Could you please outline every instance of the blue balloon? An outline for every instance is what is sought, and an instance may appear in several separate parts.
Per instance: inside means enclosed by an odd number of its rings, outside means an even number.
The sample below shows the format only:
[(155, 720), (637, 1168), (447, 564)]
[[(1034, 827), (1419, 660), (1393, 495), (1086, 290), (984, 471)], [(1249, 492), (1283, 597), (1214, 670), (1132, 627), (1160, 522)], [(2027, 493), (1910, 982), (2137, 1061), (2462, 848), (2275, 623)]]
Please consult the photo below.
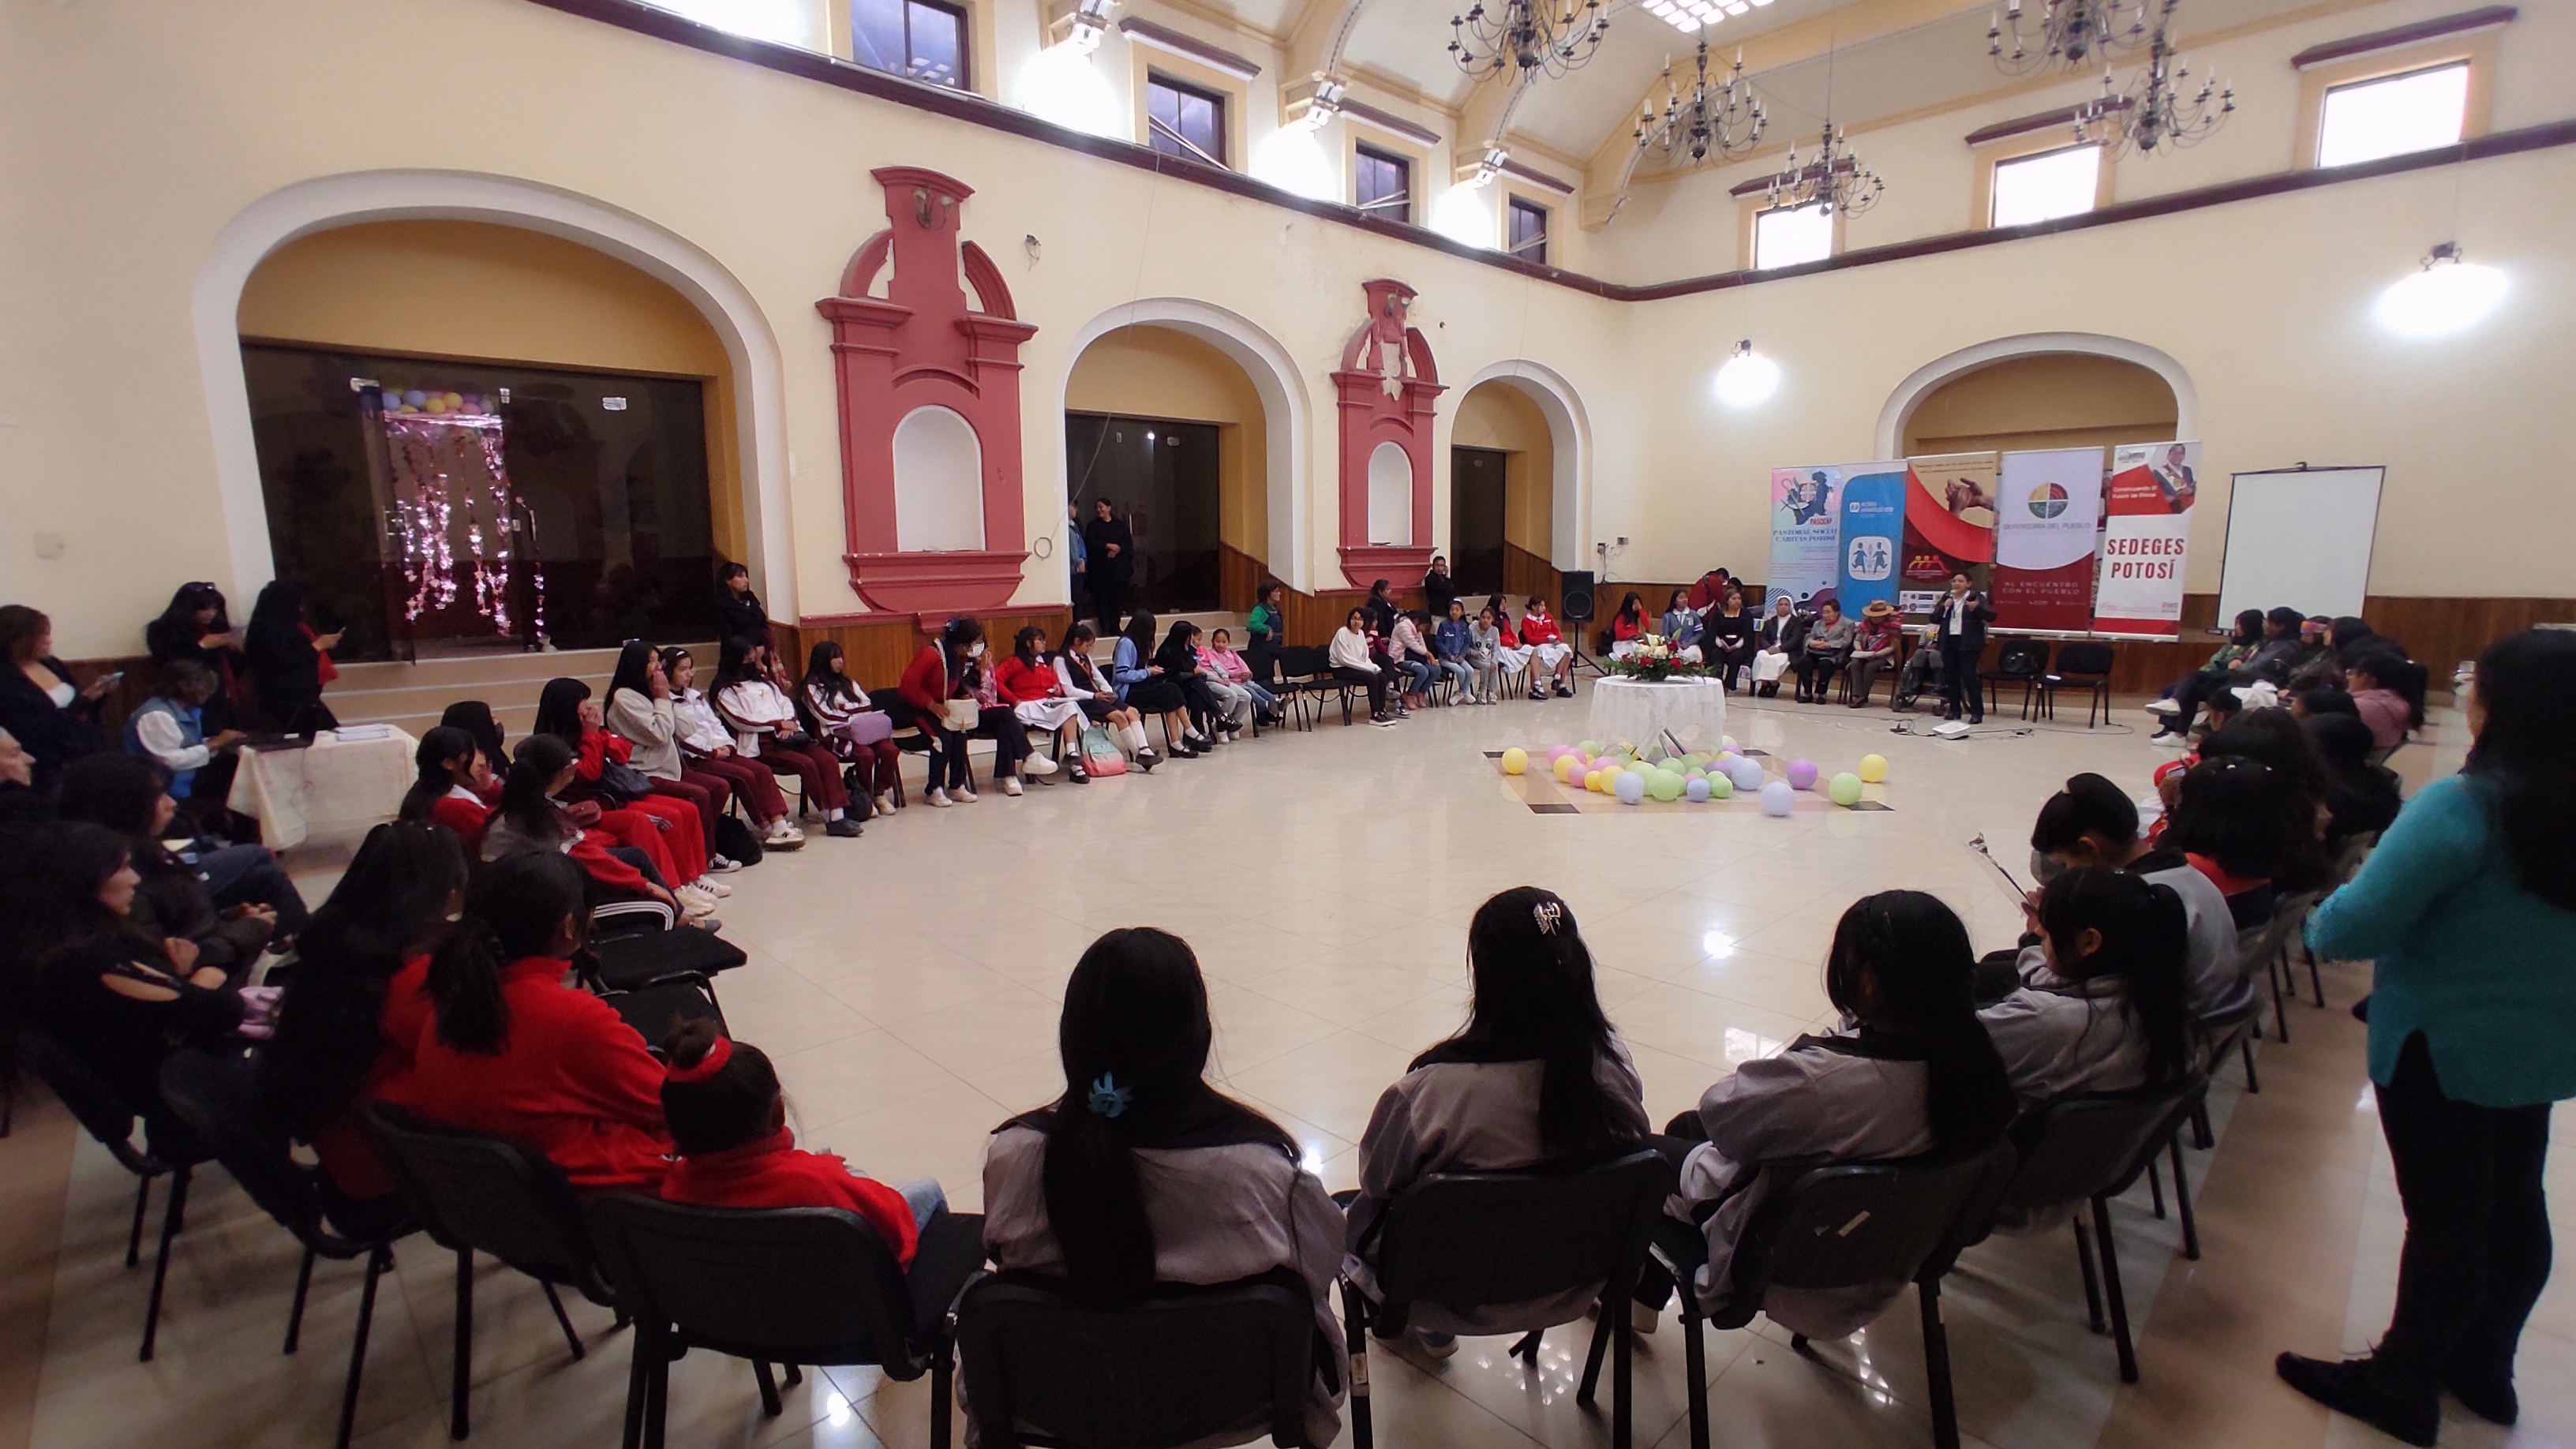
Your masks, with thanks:
[(1687, 780), (1685, 787), (1685, 795), (1691, 803), (1705, 803), (1710, 797), (1710, 781), (1704, 777), (1694, 777)]
[(1763, 786), (1761, 790), (1761, 803), (1766, 815), (1784, 818), (1793, 812), (1797, 792), (1784, 780), (1777, 780)]
[(1727, 767), (1727, 774), (1737, 791), (1750, 792), (1763, 788), (1764, 774), (1759, 761), (1739, 756)]
[(1641, 803), (1645, 794), (1645, 781), (1642, 773), (1634, 771), (1625, 771), (1619, 777), (1614, 788), (1616, 797), (1621, 804), (1633, 806)]

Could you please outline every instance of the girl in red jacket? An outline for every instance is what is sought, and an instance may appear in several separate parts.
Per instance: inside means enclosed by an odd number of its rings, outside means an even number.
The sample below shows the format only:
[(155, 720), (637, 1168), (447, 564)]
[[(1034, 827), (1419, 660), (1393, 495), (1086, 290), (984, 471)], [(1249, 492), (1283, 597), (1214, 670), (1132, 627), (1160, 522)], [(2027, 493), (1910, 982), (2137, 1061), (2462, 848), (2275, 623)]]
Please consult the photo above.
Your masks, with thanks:
[(573, 678), (556, 678), (543, 687), (533, 732), (554, 736), (574, 749), (577, 782), (573, 791), (594, 798), (601, 808), (598, 829), (624, 844), (642, 851), (678, 892), (718, 899), (731, 894), (730, 889), (710, 876), (703, 824), (693, 804), (679, 797), (645, 794), (618, 802), (601, 794), (608, 765), (630, 765), (632, 743), (605, 730), (601, 707), (587, 683)]
[(384, 1099), (437, 1123), (529, 1144), (555, 1163), (581, 1191), (659, 1188), (670, 1148), (661, 1099), (663, 1072), (637, 1033), (597, 996), (563, 984), (586, 940), (588, 917), (582, 871), (559, 852), (527, 852), (490, 863), (471, 893), (465, 919), (431, 958), (425, 976), (432, 1011), (416, 1042), (411, 1073), (386, 1087)]
[[(1014, 712), (1024, 729), (1051, 729), (1062, 742), (1062, 757), (1068, 762), (1070, 778), (1076, 783), (1087, 783), (1089, 778), (1081, 762), (1080, 733), (1086, 713), (1066, 692), (1061, 678), (1045, 656), (1046, 635), (1042, 628), (1027, 625), (1015, 635), (1013, 652), (994, 669), (994, 683), (1000, 701)], [(1033, 755), (1029, 767), (1041, 774), (1052, 772), (1052, 762)]]
[(898, 1190), (856, 1173), (839, 1156), (798, 1149), (774, 1066), (759, 1048), (725, 1039), (711, 1019), (681, 1024), (661, 1045), (667, 1066), (661, 1089), (663, 1113), (679, 1156), (662, 1178), (661, 1195), (669, 1201), (722, 1208), (830, 1207), (856, 1213), (873, 1227), (903, 1267), (912, 1264), (920, 1229), (947, 1204), (938, 1182), (924, 1179)]
[(490, 768), (471, 734), (460, 728), (442, 725), (424, 732), (415, 753), (417, 778), (398, 809), (399, 820), (440, 824), (455, 835), (467, 859), (479, 859), (485, 830), (498, 791)]

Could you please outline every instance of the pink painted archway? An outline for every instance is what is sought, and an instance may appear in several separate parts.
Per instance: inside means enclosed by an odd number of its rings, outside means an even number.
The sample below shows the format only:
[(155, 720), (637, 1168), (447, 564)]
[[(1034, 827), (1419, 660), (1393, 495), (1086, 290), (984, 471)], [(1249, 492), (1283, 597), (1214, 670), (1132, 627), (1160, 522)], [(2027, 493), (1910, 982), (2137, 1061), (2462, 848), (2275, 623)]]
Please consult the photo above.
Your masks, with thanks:
[[(1024, 539), (1019, 349), (1037, 329), (1020, 321), (999, 270), (979, 245), (961, 239), (961, 205), (973, 191), (953, 178), (918, 167), (876, 169), (890, 225), (863, 243), (844, 272), (837, 294), (815, 304), (831, 323), (840, 419), (848, 566), (852, 587), (873, 610), (935, 615), (998, 608), (1018, 589), (1026, 551), (989, 548), (989, 543)], [(980, 450), (982, 547), (906, 551), (899, 519), (895, 433), (905, 418), (924, 407), (945, 409), (966, 421)], [(878, 274), (891, 260), (892, 274), (885, 298), (871, 296)], [(971, 307), (960, 283), (961, 269), (978, 305)]]
[[(1435, 400), (1442, 390), (1428, 342), (1420, 330), (1407, 325), (1407, 311), (1416, 291), (1397, 280), (1377, 279), (1363, 283), (1369, 318), (1350, 338), (1333, 378), (1340, 401), (1339, 550), (1343, 574), (1353, 587), (1366, 588), (1375, 578), (1412, 579), (1425, 573), (1432, 553), (1432, 441)], [(1383, 443), (1400, 447), (1411, 466), (1410, 536), (1400, 545), (1369, 537), (1371, 460)]]

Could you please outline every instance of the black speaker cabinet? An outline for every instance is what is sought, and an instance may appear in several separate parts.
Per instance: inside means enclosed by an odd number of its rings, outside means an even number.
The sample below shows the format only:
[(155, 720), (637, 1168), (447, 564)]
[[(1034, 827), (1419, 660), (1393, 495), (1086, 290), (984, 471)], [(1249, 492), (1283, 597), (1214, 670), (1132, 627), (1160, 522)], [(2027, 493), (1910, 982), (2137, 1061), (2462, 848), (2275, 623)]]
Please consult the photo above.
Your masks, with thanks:
[(1568, 623), (1582, 623), (1590, 621), (1595, 617), (1595, 576), (1593, 571), (1566, 571), (1561, 574), (1562, 597), (1561, 618)]

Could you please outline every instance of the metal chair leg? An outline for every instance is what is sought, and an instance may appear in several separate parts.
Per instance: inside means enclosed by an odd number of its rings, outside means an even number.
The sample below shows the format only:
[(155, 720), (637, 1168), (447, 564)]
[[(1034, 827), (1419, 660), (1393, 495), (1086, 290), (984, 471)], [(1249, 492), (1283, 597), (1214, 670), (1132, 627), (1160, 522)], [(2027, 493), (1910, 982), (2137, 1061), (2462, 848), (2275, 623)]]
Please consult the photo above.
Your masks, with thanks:
[(2260, 1089), (2256, 1071), (2252, 1043), (2254, 1036), (2259, 1035), (2259, 1031), (2248, 1035), (2240, 1040), (2240, 1048), (2247, 1081), (2247, 1092), (2259, 1094)]
[(2110, 1314), (2121, 1379), (2125, 1383), (2136, 1383), (2139, 1377), (2119, 1270), (2108, 1198), (2096, 1197), (2092, 1204), (2102, 1264), (2103, 1288)]
[(2193, 1144), (2196, 1150), (2207, 1151), (2214, 1147), (2214, 1131), (2205, 1101), (2196, 1105), (2192, 1114)]
[(474, 1254), (470, 1248), (459, 1248), (456, 1255), (454, 1343), (451, 1382), (451, 1413), (450, 1438), (462, 1441), (471, 1431), (468, 1404), (471, 1366)]
[(2326, 1005), (2325, 996), (2322, 987), (2320, 964), (2313, 951), (2307, 948), (2303, 941), (2301, 947), (2302, 953), (2306, 959), (2310, 974), (2315, 1006), (2322, 1011)]
[(573, 1360), (577, 1362), (586, 1358), (586, 1352), (579, 1335), (570, 1321), (553, 1284), (541, 1283), (541, 1288), (567, 1343)]
[(647, 1401), (649, 1394), (651, 1354), (656, 1351), (654, 1332), (640, 1325), (630, 1342), (630, 1368), (624, 1418), (622, 1449), (640, 1449)]
[(2285, 1045), (2289, 1038), (2284, 1007), (2282, 981), (2283, 970), (2278, 954), (2266, 962), (2266, 970), (2273, 998), (2275, 1020), (2279, 1041)]
[(1536, 1370), (1538, 1352), (1543, 1340), (1544, 1330), (1532, 1330), (1516, 1340), (1508, 1351), (1510, 1355), (1522, 1359), (1531, 1370)]
[(954, 1393), (952, 1382), (955, 1352), (953, 1340), (943, 1336), (934, 1356), (931, 1372), (930, 1449), (949, 1449), (951, 1442)]
[(147, 1304), (147, 1317), (139, 1357), (139, 1361), (148, 1362), (154, 1358), (157, 1341), (157, 1324), (163, 1302), (172, 1243), (183, 1225), (186, 1199), (191, 1173), (190, 1167), (182, 1166), (174, 1169), (160, 1236), (152, 1283)]
[[(1629, 1291), (1616, 1294), (1618, 1327), (1612, 1334), (1613, 1378), (1612, 1443), (1615, 1449), (1631, 1449), (1633, 1433), (1633, 1364), (1635, 1335), (1627, 1330), (1626, 1306), (1632, 1295)], [(1615, 1315), (1605, 1311), (1601, 1318), (1606, 1324)]]
[(1354, 1449), (1373, 1449), (1373, 1428), (1370, 1400), (1367, 1305), (1364, 1296), (1346, 1280), (1342, 1285), (1348, 1369), (1348, 1400)]
[(2185, 1165), (2179, 1134), (2169, 1143), (2174, 1181), (2174, 1194), (2182, 1227), (2186, 1258), (2191, 1261), (2199, 1261), (2201, 1254), (2185, 1171)]
[(1684, 1337), (1690, 1430), (1690, 1449), (1709, 1449), (1709, 1415), (1702, 1322), (1690, 1284), (1678, 1284), (1677, 1298), (1680, 1303)]
[(2151, 1191), (2151, 1204), (2153, 1216), (2160, 1221), (2167, 1217), (2160, 1171), (2155, 1159), (2151, 1156), (2146, 1166), (2146, 1175)]
[(1930, 1275), (1917, 1281), (1935, 1449), (1959, 1449), (1960, 1442), (1946, 1333), (1940, 1307), (1938, 1275)]
[(1606, 1290), (1599, 1309), (1591, 1342), (1588, 1349), (1585, 1370), (1578, 1389), (1577, 1404), (1588, 1406), (1595, 1402), (1599, 1375), (1612, 1334), (1612, 1310)]
[(316, 1257), (315, 1249), (307, 1245), (301, 1258), (297, 1282), (290, 1310), (290, 1318), (282, 1351), (286, 1355), (296, 1354), (300, 1341), (300, 1331)]
[(145, 1176), (138, 1179), (138, 1190), (129, 1237), (129, 1243), (124, 1265), (130, 1270), (139, 1265), (139, 1248), (151, 1189), (152, 1177)]
[[(391, 1263), (390, 1250), (380, 1244), (369, 1253), (353, 1340), (335, 1444), (337, 1449), (347, 1449), (352, 1440), (363, 1372), (380, 1278)], [(308, 1250), (307, 1265), (309, 1271), (311, 1256)]]
[(2090, 1232), (2080, 1212), (2072, 1223), (2088, 1314), (2088, 1327), (2098, 1335), (2106, 1332), (2107, 1327), (2090, 1237)]
[(783, 1365), (784, 1373), (780, 1381), (781, 1388), (793, 1390), (805, 1381), (800, 1366), (793, 1364)]
[(643, 1428), (643, 1449), (665, 1449), (667, 1410), (669, 1350), (659, 1342), (660, 1334), (656, 1332), (656, 1349), (650, 1360)]
[(764, 1417), (777, 1418), (783, 1413), (783, 1404), (769, 1362), (754, 1360), (754, 1368)]

